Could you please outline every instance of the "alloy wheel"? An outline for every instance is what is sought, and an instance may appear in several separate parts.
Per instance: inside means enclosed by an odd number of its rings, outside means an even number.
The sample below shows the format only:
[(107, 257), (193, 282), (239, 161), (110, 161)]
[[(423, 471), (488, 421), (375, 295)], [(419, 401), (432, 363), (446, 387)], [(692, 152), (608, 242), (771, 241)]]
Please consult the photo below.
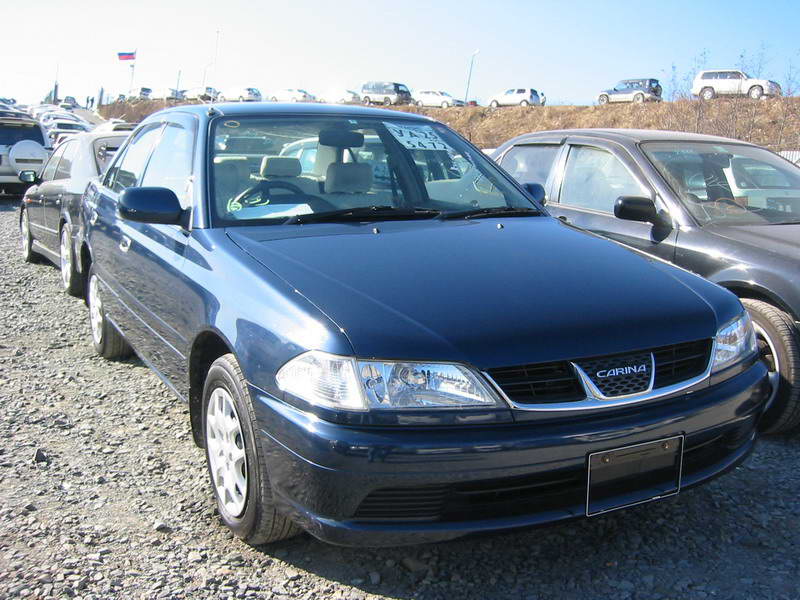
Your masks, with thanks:
[(248, 490), (247, 460), (241, 423), (231, 395), (224, 387), (217, 387), (211, 392), (206, 414), (206, 442), (211, 474), (220, 504), (232, 517), (239, 517), (244, 511)]
[(62, 282), (65, 289), (69, 289), (71, 283), (72, 269), (72, 255), (68, 228), (64, 227), (61, 232), (60, 241), (60, 262)]
[(781, 379), (779, 357), (775, 345), (766, 332), (761, 326), (754, 322), (753, 324), (756, 334), (756, 339), (760, 357), (767, 367), (768, 371), (768, 377), (771, 387), (770, 397), (767, 402), (767, 406), (771, 405), (777, 394)]
[(21, 237), (21, 247), (23, 258), (27, 259), (31, 252), (31, 243), (29, 221), (27, 211), (23, 211), (20, 227)]
[(103, 309), (99, 286), (99, 280), (97, 276), (93, 275), (90, 279), (88, 293), (88, 301), (90, 313), (90, 322), (93, 340), (98, 345), (102, 343), (103, 339), (103, 328), (104, 322)]

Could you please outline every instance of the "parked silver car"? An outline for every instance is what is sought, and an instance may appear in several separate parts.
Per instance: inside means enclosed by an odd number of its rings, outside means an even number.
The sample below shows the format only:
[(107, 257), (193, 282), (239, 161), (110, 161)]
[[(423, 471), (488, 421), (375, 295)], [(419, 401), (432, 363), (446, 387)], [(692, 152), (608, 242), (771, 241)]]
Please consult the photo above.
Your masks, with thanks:
[(662, 88), (658, 80), (653, 78), (643, 78), (641, 79), (628, 79), (619, 81), (613, 88), (601, 91), (598, 97), (598, 104), (605, 104), (613, 102), (633, 102), (637, 103), (650, 102), (660, 102), (662, 99)]
[(746, 72), (739, 70), (703, 70), (698, 73), (693, 81), (692, 94), (706, 100), (710, 100), (718, 96), (747, 96), (757, 100), (763, 96), (780, 96), (782, 92), (780, 85), (776, 82), (770, 80), (750, 77)]

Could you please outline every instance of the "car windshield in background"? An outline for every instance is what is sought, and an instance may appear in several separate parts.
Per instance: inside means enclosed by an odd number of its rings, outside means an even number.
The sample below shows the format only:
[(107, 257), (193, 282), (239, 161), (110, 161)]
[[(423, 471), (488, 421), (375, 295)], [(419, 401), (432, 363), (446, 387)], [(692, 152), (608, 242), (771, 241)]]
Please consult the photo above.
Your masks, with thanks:
[(39, 125), (23, 125), (0, 123), (0, 145), (6, 145), (11, 146), (20, 141), (26, 140), (30, 140), (38, 143), (44, 146), (44, 142)]
[(800, 168), (764, 149), (745, 145), (696, 142), (648, 142), (641, 145), (643, 150), (695, 218), (702, 224), (751, 225), (781, 224), (800, 222)]
[(507, 180), (488, 158), (468, 145), (446, 128), (437, 124), (398, 119), (313, 117), (291, 118), (248, 118), (237, 119), (221, 118), (215, 121), (211, 141), (211, 172), (212, 206), (215, 223), (226, 225), (264, 223), (274, 224), (361, 218), (426, 218), (484, 211), (535, 212), (533, 204)]

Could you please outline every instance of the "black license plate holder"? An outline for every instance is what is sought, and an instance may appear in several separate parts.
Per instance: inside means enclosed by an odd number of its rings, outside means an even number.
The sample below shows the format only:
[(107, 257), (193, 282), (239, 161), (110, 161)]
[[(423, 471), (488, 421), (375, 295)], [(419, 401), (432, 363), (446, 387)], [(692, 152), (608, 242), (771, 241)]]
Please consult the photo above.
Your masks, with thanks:
[(592, 453), (588, 457), (587, 493), (586, 498), (586, 516), (592, 516), (674, 495), (680, 492), (684, 441), (684, 434), (658, 440)]

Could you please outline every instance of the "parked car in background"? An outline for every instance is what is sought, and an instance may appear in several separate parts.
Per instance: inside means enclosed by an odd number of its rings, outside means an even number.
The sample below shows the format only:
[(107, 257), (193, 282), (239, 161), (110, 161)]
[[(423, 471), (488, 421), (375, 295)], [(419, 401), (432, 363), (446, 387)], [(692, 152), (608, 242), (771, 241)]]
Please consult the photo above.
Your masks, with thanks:
[[(89, 184), (82, 203), (85, 245), (81, 252), (93, 346), (102, 357), (119, 358), (134, 350), (187, 405), (195, 441), (203, 447), (221, 521), (250, 545), (276, 541), (305, 530), (336, 544), (394, 546), (593, 515), (678, 493), (735, 467), (750, 453), (769, 388), (749, 318), (735, 295), (679, 268), (646, 258), (550, 218), (501, 168), (447, 127), (424, 117), (350, 106), (235, 104), (178, 107), (151, 115), (137, 129), (100, 180)], [(299, 159), (281, 154), (285, 148), (307, 139), (317, 140), (312, 172), (304, 175)], [(377, 180), (367, 158), (383, 163), (389, 185)], [(263, 149), (255, 174), (249, 167), (257, 148)]]
[(49, 147), (48, 138), (42, 126), (32, 119), (21, 117), (1, 117), (0, 122), (0, 196), (17, 196), (23, 193), (26, 185), (19, 180), (19, 173), (24, 170), (32, 170), (38, 173), (43, 167), (49, 155), (47, 147)]
[(51, 104), (42, 104), (35, 106), (29, 107), (28, 112), (32, 118), (37, 119), (37, 120), (45, 113), (53, 111), (58, 110), (58, 106)]
[(51, 128), (56, 121), (61, 122), (71, 122), (88, 125), (88, 122), (74, 114), (66, 111), (56, 110), (58, 111), (51, 111), (41, 114), (39, 120), (44, 127), (48, 129)]
[(249, 87), (236, 88), (230, 88), (218, 94), (217, 99), (218, 102), (231, 102), (235, 101), (244, 102), (262, 102), (262, 94), (257, 88)]
[(152, 90), (148, 97), (149, 99), (158, 100), (183, 100), (183, 91), (173, 88), (161, 88), (159, 89)]
[(125, 122), (124, 120), (113, 118), (94, 127), (93, 132), (97, 133), (106, 132), (104, 133), (121, 131), (129, 132), (135, 129), (138, 123), (133, 123)]
[(317, 96), (320, 103), (340, 104), (352, 104), (361, 102), (361, 97), (357, 92), (341, 88), (332, 88)]
[(215, 88), (208, 86), (206, 87), (201, 87), (191, 88), (183, 91), (183, 95), (184, 99), (192, 101), (197, 100), (207, 102), (212, 102), (216, 100), (219, 93)]
[(743, 71), (739, 70), (703, 70), (698, 73), (693, 82), (691, 93), (705, 100), (710, 100), (718, 96), (747, 96), (757, 100), (763, 96), (780, 96), (782, 93), (780, 85), (776, 82), (767, 79), (753, 78)]
[(442, 91), (432, 91), (427, 90), (414, 92), (414, 99), (417, 106), (437, 107), (446, 108), (454, 106), (464, 106), (463, 100), (453, 98), (449, 93)]
[(598, 104), (603, 104), (615, 102), (633, 102), (637, 103), (650, 102), (660, 102), (662, 99), (662, 88), (658, 80), (653, 78), (645, 78), (643, 79), (632, 79), (622, 80), (615, 85), (612, 89), (605, 90), (600, 93), (598, 97)]
[(502, 106), (510, 106), (517, 105), (521, 106), (540, 105), (540, 100), (537, 90), (530, 88), (511, 88), (500, 94), (497, 94), (489, 98), (489, 106), (495, 108)]
[(494, 154), (499, 163), (520, 182), (544, 184), (549, 212), (577, 227), (587, 229), (697, 273), (739, 295), (755, 323), (760, 353), (769, 369), (774, 391), (761, 427), (768, 432), (788, 431), (800, 425), (800, 285), (797, 275), (800, 265), (800, 168), (764, 148), (731, 139), (686, 133), (638, 130), (565, 130), (528, 134), (506, 142)]
[(60, 267), (63, 288), (70, 294), (78, 296), (84, 292), (84, 280), (77, 268), (81, 236), (79, 219), (81, 198), (90, 180), (101, 174), (127, 137), (128, 133), (91, 133), (77, 135), (57, 146), (41, 174), (34, 170), (23, 170), (18, 179), (30, 186), (25, 193), (21, 202), (20, 217), (23, 259), (29, 263), (44, 257)]
[(313, 102), (316, 100), (315, 96), (303, 89), (287, 88), (272, 93), (269, 99), (273, 102)]
[(50, 122), (47, 128), (47, 135), (51, 142), (53, 146), (60, 135), (69, 134), (73, 135), (77, 133), (83, 133), (91, 130), (91, 126), (89, 124), (65, 120), (56, 120)]
[(362, 86), (361, 93), (362, 102), (367, 105), (372, 104), (397, 105), (410, 104), (413, 100), (410, 92), (407, 86), (403, 84), (394, 82), (367, 82)]

